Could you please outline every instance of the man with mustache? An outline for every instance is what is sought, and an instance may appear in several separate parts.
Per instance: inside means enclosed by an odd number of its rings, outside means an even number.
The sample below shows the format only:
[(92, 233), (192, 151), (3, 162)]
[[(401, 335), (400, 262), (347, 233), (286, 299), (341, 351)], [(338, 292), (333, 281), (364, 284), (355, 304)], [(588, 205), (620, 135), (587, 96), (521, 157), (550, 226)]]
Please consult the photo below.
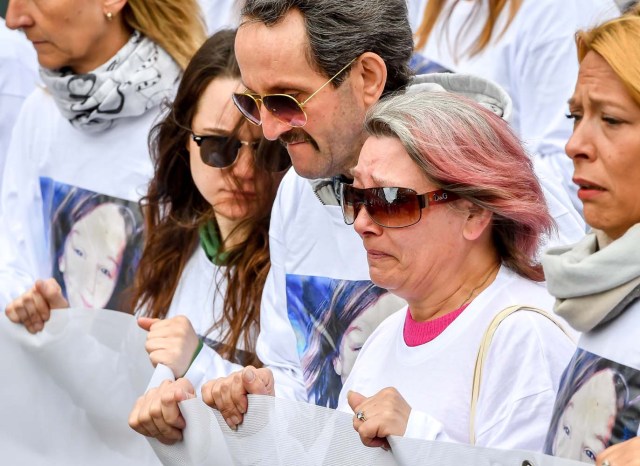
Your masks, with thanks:
[[(236, 104), (250, 122), (261, 125), (266, 139), (278, 139), (287, 147), (294, 168), (284, 178), (273, 208), (270, 233), (271, 268), (263, 293), (257, 353), (265, 368), (248, 367), (228, 377), (207, 382), (202, 388), (203, 401), (219, 409), (232, 429), (239, 424), (247, 408), (246, 393), (267, 394), (335, 406), (313, 387), (318, 379), (332, 379), (339, 391), (342, 382), (330, 363), (317, 368), (309, 363), (310, 342), (320, 331), (325, 360), (333, 356), (341, 329), (326, 328), (319, 319), (319, 309), (329, 305), (343, 306), (341, 296), (333, 294), (346, 282), (370, 283), (366, 252), (353, 228), (344, 224), (338, 200), (340, 180), (349, 180), (365, 138), (363, 123), (366, 111), (382, 97), (407, 86), (445, 89), (479, 99), (502, 115), (509, 107), (509, 98), (503, 90), (488, 82), (457, 75), (438, 75), (413, 77), (408, 65), (413, 47), (405, 0), (247, 0), (236, 40), (236, 54), (245, 87), (233, 96)], [(207, 379), (207, 373), (202, 378), (168, 383), (140, 398), (130, 416), (130, 425), (140, 433), (170, 444), (181, 439), (184, 422), (175, 402), (194, 396), (194, 388)], [(584, 234), (584, 228), (563, 191), (559, 187), (555, 192), (565, 197), (548, 199), (560, 228), (560, 242), (577, 239)]]

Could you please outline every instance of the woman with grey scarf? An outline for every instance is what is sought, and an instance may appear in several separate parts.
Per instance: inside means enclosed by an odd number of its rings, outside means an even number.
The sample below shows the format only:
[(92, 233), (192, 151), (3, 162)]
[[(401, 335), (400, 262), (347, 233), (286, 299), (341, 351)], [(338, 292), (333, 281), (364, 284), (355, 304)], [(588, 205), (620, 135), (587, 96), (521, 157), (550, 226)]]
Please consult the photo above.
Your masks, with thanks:
[(161, 101), (172, 98), (184, 67), (206, 37), (197, 0), (10, 0), (6, 17), (7, 26), (24, 32), (36, 50), (43, 87), (37, 89), (26, 101), (16, 124), (8, 154), (0, 199), (0, 306), (12, 321), (22, 323), (32, 334), (42, 329), (52, 309), (63, 307), (103, 308), (125, 311), (132, 311), (128, 289), (132, 283), (142, 246), (142, 222), (138, 201), (145, 193), (153, 168), (147, 145), (149, 130), (159, 114)]
[(572, 247), (552, 249), (542, 258), (549, 290), (556, 298), (555, 311), (582, 333), (578, 349), (563, 376), (545, 446), (547, 453), (604, 466), (640, 465), (640, 352), (640, 123), (640, 8), (636, 7), (625, 15), (577, 35), (578, 54), (580, 69), (575, 91), (569, 102), (569, 118), (574, 119), (574, 132), (565, 149), (574, 164), (574, 181), (579, 187), (578, 194), (583, 203), (585, 220), (593, 229), (583, 240)]

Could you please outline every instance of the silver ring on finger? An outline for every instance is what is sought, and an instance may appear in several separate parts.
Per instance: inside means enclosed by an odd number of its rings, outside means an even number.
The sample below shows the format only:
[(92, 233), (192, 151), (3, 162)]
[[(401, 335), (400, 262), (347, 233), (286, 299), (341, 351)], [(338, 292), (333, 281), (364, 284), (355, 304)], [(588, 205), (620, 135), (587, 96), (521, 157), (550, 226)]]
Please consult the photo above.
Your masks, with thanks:
[(359, 421), (364, 422), (366, 419), (363, 411), (361, 410), (357, 412), (356, 412), (355, 416)]

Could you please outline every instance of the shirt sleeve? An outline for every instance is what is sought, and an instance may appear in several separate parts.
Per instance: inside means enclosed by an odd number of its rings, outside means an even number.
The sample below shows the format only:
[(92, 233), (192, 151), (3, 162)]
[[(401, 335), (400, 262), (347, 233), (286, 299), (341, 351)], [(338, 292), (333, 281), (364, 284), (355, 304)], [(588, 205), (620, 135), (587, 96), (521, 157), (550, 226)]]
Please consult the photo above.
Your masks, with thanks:
[(426, 413), (412, 409), (408, 421), (404, 437), (426, 440), (434, 440), (451, 441), (451, 440), (444, 430), (444, 425), (438, 420)]
[[(10, 143), (0, 189), (0, 309), (4, 310), (7, 304), (27, 290), (37, 278), (48, 278), (47, 271), (50, 275), (49, 259), (46, 245), (43, 239), (45, 237), (42, 200), (37, 170), (39, 166), (38, 148), (34, 147), (35, 138), (30, 134), (37, 125), (29, 120), (36, 111), (28, 105), (31, 99), (27, 99), (17, 120)], [(45, 137), (40, 133), (39, 138)], [(41, 133), (47, 129), (40, 129)]]
[[(536, 172), (541, 179), (548, 205), (553, 208), (549, 200), (550, 194), (561, 200), (566, 207), (567, 212), (551, 212), (558, 223), (560, 239), (566, 244), (576, 241), (571, 234), (570, 222), (579, 222), (582, 207), (577, 195), (577, 186), (572, 182), (573, 164), (565, 152), (565, 146), (573, 131), (571, 122), (566, 118), (567, 110), (567, 101), (573, 93), (578, 71), (578, 64), (573, 28), (558, 24), (553, 11), (548, 14), (541, 12), (538, 17), (541, 24), (536, 27), (528, 25), (521, 32), (520, 46), (516, 48), (513, 64), (513, 98), (519, 102), (519, 112), (517, 119), (519, 133), (529, 152), (535, 155), (536, 162)], [(547, 37), (539, 31), (553, 30), (551, 37)], [(563, 9), (559, 8), (557, 13), (562, 14)], [(572, 24), (577, 22), (571, 18)]]

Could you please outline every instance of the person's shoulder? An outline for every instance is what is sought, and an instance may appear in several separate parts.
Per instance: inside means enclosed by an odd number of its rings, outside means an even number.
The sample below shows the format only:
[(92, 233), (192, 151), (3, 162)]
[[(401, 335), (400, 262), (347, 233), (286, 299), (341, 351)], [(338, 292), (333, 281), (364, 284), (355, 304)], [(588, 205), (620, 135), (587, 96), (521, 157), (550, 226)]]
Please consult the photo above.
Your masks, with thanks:
[[(498, 315), (509, 308), (516, 306), (524, 309), (528, 309), (532, 308), (539, 309), (551, 315), (553, 314), (553, 307), (555, 300), (548, 291), (544, 282), (537, 282), (524, 277), (513, 271), (503, 266), (490, 289), (491, 293), (482, 300), (482, 304), (484, 311), (491, 319)], [(521, 319), (513, 317), (521, 313), (518, 311), (505, 318), (503, 322), (510, 321), (519, 320)], [(545, 318), (541, 314), (540, 317)], [(526, 313), (530, 315), (533, 313)]]
[(574, 333), (564, 321), (555, 315), (553, 309), (555, 300), (548, 291), (544, 282), (536, 282), (521, 276), (512, 271), (508, 270), (503, 274), (504, 285), (499, 297), (501, 303), (494, 311), (496, 315), (511, 306), (518, 306), (518, 310), (512, 313), (501, 322), (499, 326), (501, 333), (510, 335), (516, 339), (529, 336), (534, 332), (543, 340), (550, 334), (559, 337), (564, 333), (563, 329), (570, 334)]
[[(401, 308), (394, 312), (383, 320), (378, 326), (376, 330), (380, 329), (380, 331), (389, 331), (390, 329), (394, 329), (400, 326), (404, 326), (405, 319), (407, 315), (408, 309), (408, 305), (404, 304)], [(400, 300), (400, 298), (397, 299)]]
[(302, 177), (298, 175), (296, 171), (291, 167), (287, 171), (282, 180), (281, 185), (289, 189), (293, 189), (300, 190), (309, 185), (309, 181)]
[(55, 118), (63, 118), (56, 106), (54, 99), (48, 90), (42, 85), (37, 85), (29, 95), (25, 99), (21, 108), (20, 115), (16, 124), (25, 125), (30, 125), (34, 124), (42, 126), (45, 121), (50, 122)]
[(48, 109), (49, 108), (56, 108), (54, 99), (52, 95), (48, 89), (42, 84), (38, 84), (25, 100), (25, 104), (26, 108), (33, 107), (39, 108), (37, 107), (43, 106)]
[(503, 341), (502, 345), (517, 348), (523, 341), (527, 341), (540, 348), (554, 341), (561, 342), (572, 352), (575, 333), (564, 320), (555, 315), (553, 310), (555, 299), (549, 294), (544, 282), (536, 282), (523, 277), (512, 271), (507, 271), (502, 274), (503, 285), (498, 294), (491, 304), (494, 318), (504, 311), (512, 307), (516, 309), (500, 321), (495, 332), (494, 339)]
[[(553, 298), (547, 290), (545, 282), (538, 282), (525, 277), (512, 270), (505, 266), (502, 266), (493, 286), (499, 286), (500, 290), (498, 296), (507, 302), (513, 301), (512, 304), (532, 305), (537, 307), (541, 306), (547, 308), (553, 304)], [(529, 299), (532, 302), (522, 302)]]
[(574, 333), (568, 325), (554, 314), (552, 309), (547, 309), (536, 306), (522, 306), (517, 310), (504, 319), (498, 328), (508, 335), (513, 336), (519, 335), (525, 337), (534, 333), (538, 334), (540, 343), (547, 340), (546, 335), (551, 334), (556, 335), (559, 337), (565, 333), (565, 331), (571, 334)]

